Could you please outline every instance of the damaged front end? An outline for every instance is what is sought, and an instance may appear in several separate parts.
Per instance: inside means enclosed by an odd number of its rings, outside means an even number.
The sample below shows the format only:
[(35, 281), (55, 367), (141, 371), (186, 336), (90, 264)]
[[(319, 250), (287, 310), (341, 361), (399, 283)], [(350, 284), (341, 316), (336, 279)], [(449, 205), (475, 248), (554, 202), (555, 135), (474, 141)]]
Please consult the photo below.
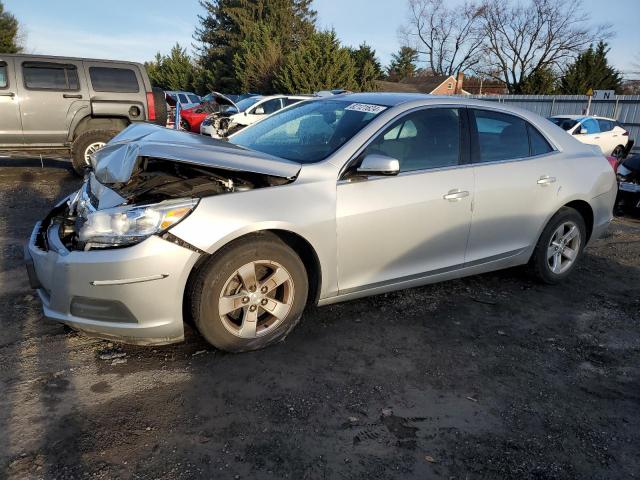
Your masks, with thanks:
[(223, 139), (228, 137), (241, 130), (247, 126), (235, 122), (233, 117), (236, 112), (230, 111), (232, 112), (220, 112), (211, 114), (204, 119), (202, 123), (202, 127), (208, 127), (211, 133), (212, 138)]
[(55, 208), (43, 222), (37, 240), (46, 249), (49, 235), (54, 234), (67, 250), (89, 250), (129, 246), (140, 242), (152, 235), (162, 235), (189, 215), (197, 206), (201, 198), (227, 194), (235, 194), (256, 189), (287, 184), (294, 180), (299, 170), (299, 165), (270, 157), (260, 158), (262, 154), (212, 140), (208, 143), (182, 138), (191, 136), (145, 124), (142, 128), (131, 127), (115, 137), (113, 142), (97, 153), (92, 161), (93, 171), (89, 173), (81, 189)]

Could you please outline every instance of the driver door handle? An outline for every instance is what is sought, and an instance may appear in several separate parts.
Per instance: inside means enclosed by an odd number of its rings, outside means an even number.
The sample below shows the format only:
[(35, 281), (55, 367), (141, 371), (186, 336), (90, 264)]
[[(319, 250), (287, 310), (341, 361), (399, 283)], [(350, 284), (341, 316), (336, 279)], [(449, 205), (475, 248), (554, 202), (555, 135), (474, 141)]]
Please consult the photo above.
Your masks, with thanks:
[(548, 176), (544, 175), (546, 176), (541, 176), (537, 182), (538, 185), (545, 186), (556, 182), (556, 178), (554, 177)]
[(14, 92), (11, 92), (7, 93), (0, 93), (0, 96), (7, 96), (12, 98), (15, 97), (15, 93)]
[(63, 94), (63, 98), (73, 98), (82, 99), (82, 95), (78, 94)]
[(460, 201), (461, 199), (469, 196), (469, 192), (467, 191), (462, 191), (458, 189), (453, 189), (443, 196), (443, 199), (453, 202)]

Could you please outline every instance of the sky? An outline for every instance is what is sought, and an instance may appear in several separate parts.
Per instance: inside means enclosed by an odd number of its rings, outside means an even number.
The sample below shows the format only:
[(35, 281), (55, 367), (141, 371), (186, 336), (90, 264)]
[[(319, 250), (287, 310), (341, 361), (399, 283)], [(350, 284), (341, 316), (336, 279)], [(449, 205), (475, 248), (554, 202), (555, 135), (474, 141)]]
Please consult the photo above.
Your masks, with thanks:
[[(191, 49), (193, 31), (198, 22), (197, 17), (203, 11), (197, 0), (111, 0), (107, 1), (85, 0), (3, 0), (6, 9), (15, 15), (24, 26), (27, 53), (105, 58), (138, 61), (151, 60), (157, 52), (167, 53), (176, 42)], [(406, 20), (406, 0), (314, 0), (314, 7), (318, 13), (318, 25), (323, 28), (334, 28), (344, 45), (357, 46), (364, 42), (374, 47), (381, 62), (385, 65), (390, 61), (391, 55), (399, 49), (398, 29)], [(640, 62), (640, 29), (637, 24), (640, 0), (616, 0), (610, 3), (599, 0), (582, 0), (582, 4), (595, 22), (606, 22), (613, 25), (616, 35), (610, 42), (610, 60), (620, 71), (629, 72), (631, 64)]]

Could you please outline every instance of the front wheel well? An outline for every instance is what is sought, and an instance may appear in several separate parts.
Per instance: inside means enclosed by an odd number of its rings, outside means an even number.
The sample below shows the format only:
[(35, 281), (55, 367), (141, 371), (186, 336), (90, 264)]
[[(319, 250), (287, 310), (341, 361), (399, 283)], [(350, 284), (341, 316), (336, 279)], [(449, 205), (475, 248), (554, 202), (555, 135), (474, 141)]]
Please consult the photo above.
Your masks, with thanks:
[(574, 201), (567, 203), (564, 207), (572, 208), (578, 212), (582, 217), (585, 223), (586, 228), (587, 232), (587, 243), (591, 236), (593, 230), (594, 222), (594, 216), (592, 208), (589, 203), (583, 200), (574, 200)]
[(192, 285), (200, 269), (222, 250), (230, 248), (237, 242), (252, 237), (259, 241), (261, 235), (274, 235), (296, 252), (303, 263), (307, 274), (309, 288), (307, 304), (314, 305), (318, 303), (321, 287), (322, 276), (320, 262), (315, 250), (308, 241), (301, 236), (288, 230), (282, 230), (274, 229), (254, 232), (238, 237), (222, 247), (217, 251), (212, 254), (203, 254), (193, 266), (188, 278), (183, 297), (183, 321), (193, 327), (193, 321), (191, 313), (189, 293)]

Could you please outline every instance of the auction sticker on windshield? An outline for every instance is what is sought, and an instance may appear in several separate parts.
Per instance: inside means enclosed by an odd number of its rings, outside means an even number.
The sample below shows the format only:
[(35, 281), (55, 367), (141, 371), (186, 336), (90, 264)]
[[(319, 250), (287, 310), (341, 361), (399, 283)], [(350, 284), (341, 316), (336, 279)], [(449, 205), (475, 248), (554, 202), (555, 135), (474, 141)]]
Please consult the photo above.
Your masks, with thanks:
[(350, 111), (356, 111), (360, 112), (378, 114), (387, 109), (387, 107), (372, 104), (354, 103), (345, 108), (345, 110)]

